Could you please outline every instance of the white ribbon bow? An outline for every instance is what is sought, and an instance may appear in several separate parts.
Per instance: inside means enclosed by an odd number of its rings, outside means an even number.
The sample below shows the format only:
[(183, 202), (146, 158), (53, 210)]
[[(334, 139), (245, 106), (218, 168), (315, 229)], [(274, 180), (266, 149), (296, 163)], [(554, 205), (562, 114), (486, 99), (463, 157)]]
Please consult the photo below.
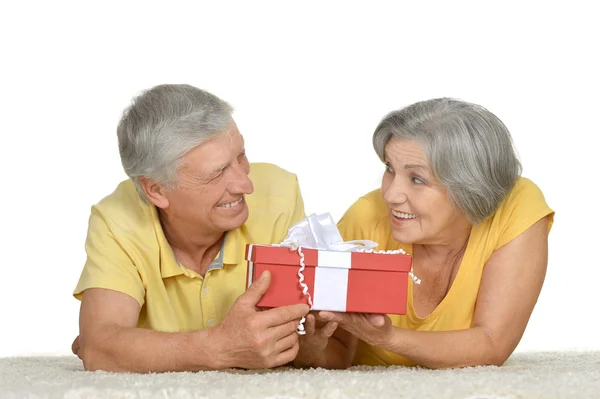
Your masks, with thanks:
[(340, 233), (332, 217), (328, 212), (320, 215), (312, 214), (293, 226), (288, 230), (288, 234), (282, 243), (276, 246), (288, 247), (294, 250), (299, 247), (322, 250), (349, 252), (354, 252), (363, 251), (377, 247), (378, 243), (368, 240), (357, 240), (344, 242)]

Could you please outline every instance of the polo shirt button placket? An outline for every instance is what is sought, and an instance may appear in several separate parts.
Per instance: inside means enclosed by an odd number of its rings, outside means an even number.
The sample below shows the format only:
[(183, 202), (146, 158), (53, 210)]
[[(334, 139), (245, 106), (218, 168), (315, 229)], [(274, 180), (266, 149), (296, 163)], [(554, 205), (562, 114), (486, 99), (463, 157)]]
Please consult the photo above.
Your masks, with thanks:
[[(220, 251), (216, 259), (212, 262), (207, 271), (204, 278), (202, 291), (203, 297), (201, 300), (201, 304), (203, 309), (203, 313), (209, 319), (205, 319), (207, 327), (213, 327), (215, 324), (215, 310), (213, 302), (215, 298), (213, 298), (210, 302), (208, 298), (209, 291), (208, 284), (208, 280), (211, 272), (215, 269), (223, 269), (223, 261), (225, 242), (225, 238), (223, 240)], [(210, 308), (210, 311), (207, 311), (207, 308)]]
[[(207, 319), (205, 319), (205, 325), (209, 327), (213, 327), (215, 325), (214, 314), (208, 295), (210, 291), (208, 287), (207, 288), (208, 283), (209, 273), (204, 276), (203, 285), (201, 290), (202, 296), (201, 301), (201, 305), (203, 309), (203, 314), (206, 315)], [(207, 309), (211, 308), (211, 310)]]

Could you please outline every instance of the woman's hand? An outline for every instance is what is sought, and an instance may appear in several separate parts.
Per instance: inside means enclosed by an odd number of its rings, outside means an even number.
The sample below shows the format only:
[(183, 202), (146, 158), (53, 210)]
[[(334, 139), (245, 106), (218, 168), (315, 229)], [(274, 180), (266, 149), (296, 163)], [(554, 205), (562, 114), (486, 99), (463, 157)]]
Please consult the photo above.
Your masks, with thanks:
[(353, 313), (344, 313), (321, 311), (318, 315), (319, 319), (325, 322), (337, 322), (345, 330), (357, 338), (362, 340), (368, 344), (374, 346), (380, 346), (381, 344), (389, 341), (393, 333), (393, 326), (391, 320), (387, 315), (377, 314)]
[(300, 337), (299, 342), (299, 351), (294, 362), (294, 366), (299, 367), (327, 367), (326, 350), (330, 338), (338, 327), (338, 323), (334, 321), (330, 322), (323, 322), (317, 321), (314, 314), (310, 313), (307, 316), (304, 324), (306, 334)]

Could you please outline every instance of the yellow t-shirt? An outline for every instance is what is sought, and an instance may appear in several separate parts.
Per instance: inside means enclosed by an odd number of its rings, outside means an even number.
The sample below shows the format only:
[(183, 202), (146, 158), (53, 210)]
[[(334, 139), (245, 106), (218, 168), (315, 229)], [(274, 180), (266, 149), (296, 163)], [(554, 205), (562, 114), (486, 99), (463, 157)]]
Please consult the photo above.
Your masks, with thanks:
[(247, 243), (266, 244), (279, 243), (284, 239), (290, 227), (305, 217), (303, 201), (296, 176), (274, 165), (261, 163), (251, 165), (250, 177), (254, 185), (254, 192), (246, 197), (249, 213), (246, 223), (239, 228), (226, 234), (222, 249), (203, 277), (191, 270), (180, 265), (164, 235), (155, 206), (142, 201), (130, 180), (121, 183), (114, 192), (92, 207), (86, 243), (87, 261), (73, 295), (81, 301), (84, 289), (92, 288), (103, 288), (119, 291), (136, 299), (141, 306), (138, 327), (168, 332), (189, 331), (217, 325), (225, 316), (236, 299), (246, 288), (246, 274), (245, 247)]
[[(424, 318), (419, 318), (414, 311), (412, 294), (413, 282), (409, 279), (406, 315), (389, 315), (394, 326), (406, 329), (429, 331), (445, 331), (471, 328), (477, 296), (484, 267), (494, 251), (518, 236), (542, 218), (549, 215), (549, 231), (553, 222), (554, 212), (549, 208), (541, 191), (533, 182), (525, 178), (520, 178), (512, 190), (494, 214), (479, 225), (473, 226), (464, 256), (452, 286), (446, 296), (430, 315)], [(369, 239), (379, 243), (378, 250), (389, 250), (402, 249), (412, 254), (412, 245), (403, 245), (393, 239), (388, 218), (388, 209), (379, 188), (358, 199), (348, 210), (339, 222), (338, 227), (344, 240)], [(354, 363), (368, 365), (415, 365), (411, 361), (399, 355), (377, 348), (369, 346), (361, 341), (358, 345)]]

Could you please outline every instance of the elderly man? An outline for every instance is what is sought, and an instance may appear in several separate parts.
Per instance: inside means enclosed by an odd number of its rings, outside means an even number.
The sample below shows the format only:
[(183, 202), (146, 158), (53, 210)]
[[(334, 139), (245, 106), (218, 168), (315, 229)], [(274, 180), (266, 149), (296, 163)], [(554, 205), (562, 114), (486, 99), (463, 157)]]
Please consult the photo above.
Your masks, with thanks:
[(87, 259), (74, 295), (81, 300), (80, 335), (73, 344), (73, 350), (82, 360), (86, 370), (146, 372), (187, 371), (236, 367), (263, 368), (285, 364), (295, 359), (299, 348), (296, 326), (309, 309), (305, 304), (261, 311), (255, 306), (270, 284), (270, 276), (267, 272), (246, 291), (245, 247), (247, 243), (270, 244), (282, 241), (291, 226), (304, 218), (304, 206), (295, 175), (269, 164), (250, 164), (246, 157), (243, 138), (231, 116), (232, 108), (214, 95), (188, 85), (160, 85), (141, 94), (125, 112), (117, 128), (121, 160), (129, 179), (118, 186), (114, 192), (92, 207), (86, 243)]

